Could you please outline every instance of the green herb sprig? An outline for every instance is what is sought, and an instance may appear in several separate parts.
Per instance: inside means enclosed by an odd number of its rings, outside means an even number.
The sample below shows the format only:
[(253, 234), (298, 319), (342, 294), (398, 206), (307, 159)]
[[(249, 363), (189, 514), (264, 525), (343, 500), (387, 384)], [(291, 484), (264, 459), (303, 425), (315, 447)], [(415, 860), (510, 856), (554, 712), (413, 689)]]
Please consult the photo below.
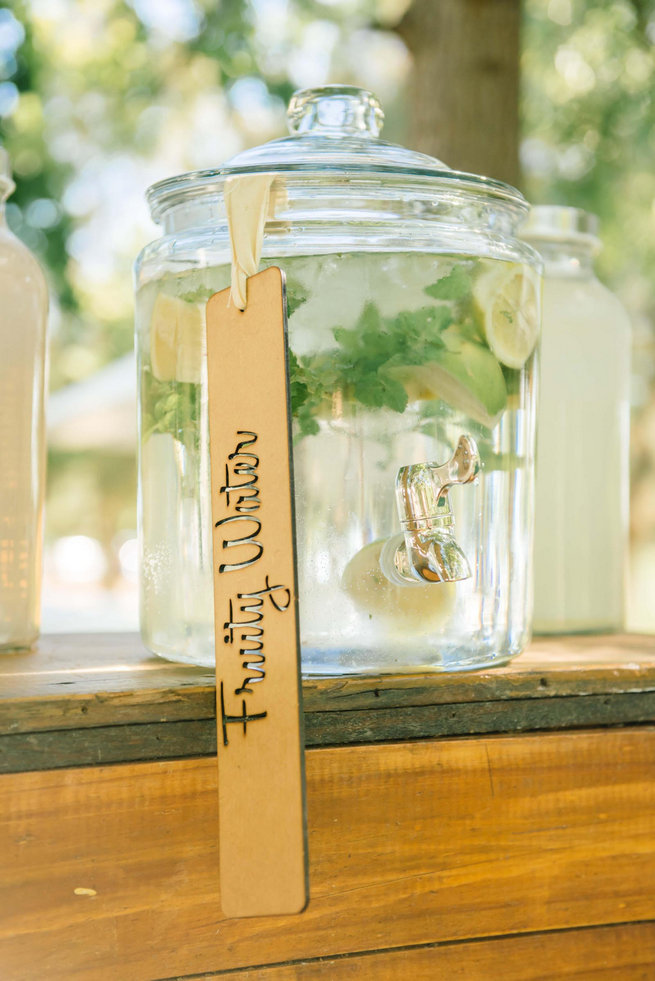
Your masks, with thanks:
[[(394, 317), (384, 318), (373, 302), (367, 303), (354, 327), (335, 326), (332, 332), (335, 346), (315, 354), (298, 356), (289, 349), (289, 383), (292, 414), (299, 437), (313, 435), (319, 431), (319, 417), (328, 414), (336, 395), (344, 402), (356, 402), (368, 408), (384, 408), (401, 414), (408, 405), (408, 395), (397, 370), (439, 362), (444, 351), (457, 352), (465, 342), (487, 345), (473, 301), (472, 292), (477, 263), (469, 260), (457, 265), (447, 274), (425, 288), (426, 305), (416, 310), (404, 311)], [(199, 385), (158, 381), (147, 367), (144, 371), (144, 403), (148, 408), (144, 429), (144, 436), (165, 431), (185, 442), (196, 428), (200, 404)], [(287, 313), (290, 318), (309, 299), (308, 291), (292, 276), (287, 276)], [(200, 286), (181, 295), (187, 303), (204, 303), (215, 291), (213, 287)]]

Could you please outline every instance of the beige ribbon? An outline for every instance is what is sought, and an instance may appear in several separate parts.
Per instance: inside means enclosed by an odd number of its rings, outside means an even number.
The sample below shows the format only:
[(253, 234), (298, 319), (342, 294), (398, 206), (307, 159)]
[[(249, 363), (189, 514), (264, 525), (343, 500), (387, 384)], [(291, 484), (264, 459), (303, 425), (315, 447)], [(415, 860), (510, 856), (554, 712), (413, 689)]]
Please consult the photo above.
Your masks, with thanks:
[(272, 216), (271, 208), (275, 203), (270, 189), (275, 176), (263, 174), (228, 178), (225, 183), (224, 192), (232, 259), (231, 278), (231, 300), (239, 310), (245, 310), (247, 303), (247, 279), (258, 271), (262, 248), (265, 221)]

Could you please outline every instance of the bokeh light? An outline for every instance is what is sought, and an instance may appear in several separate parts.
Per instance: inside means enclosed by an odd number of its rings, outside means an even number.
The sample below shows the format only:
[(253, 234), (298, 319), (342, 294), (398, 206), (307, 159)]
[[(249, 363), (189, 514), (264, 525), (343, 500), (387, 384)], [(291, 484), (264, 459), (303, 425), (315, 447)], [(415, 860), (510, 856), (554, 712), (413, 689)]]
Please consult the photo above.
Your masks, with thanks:
[[(396, 28), (410, 0), (250, 0), (228, 5), (205, 0), (27, 0), (0, 8), (0, 140), (10, 151), (17, 189), (6, 210), (9, 223), (47, 268), (53, 298), (50, 327), (52, 408), (55, 415), (80, 399), (79, 418), (52, 425), (46, 533), (49, 547), (67, 540), (63, 555), (79, 537), (101, 544), (107, 569), (94, 588), (134, 590), (129, 541), (136, 521), (134, 445), (120, 444), (134, 392), (126, 393), (132, 345), (132, 259), (155, 234), (143, 193), (152, 182), (182, 171), (216, 166), (245, 147), (285, 134), (285, 106), (294, 87), (338, 81), (374, 89), (388, 112), (384, 138), (403, 143), (411, 55)], [(633, 494), (632, 539), (640, 580), (655, 584), (655, 345), (652, 338), (655, 319), (655, 169), (652, 158), (652, 134), (655, 130), (655, 13), (628, 0), (523, 0), (521, 158), (525, 190), (532, 201), (572, 204), (600, 214), (604, 249), (599, 259), (600, 276), (625, 300), (635, 326)], [(125, 621), (115, 620), (118, 627), (136, 624), (135, 599)], [(103, 372), (118, 365), (107, 397)], [(643, 602), (633, 623), (649, 624)], [(102, 389), (102, 408), (90, 403)]]

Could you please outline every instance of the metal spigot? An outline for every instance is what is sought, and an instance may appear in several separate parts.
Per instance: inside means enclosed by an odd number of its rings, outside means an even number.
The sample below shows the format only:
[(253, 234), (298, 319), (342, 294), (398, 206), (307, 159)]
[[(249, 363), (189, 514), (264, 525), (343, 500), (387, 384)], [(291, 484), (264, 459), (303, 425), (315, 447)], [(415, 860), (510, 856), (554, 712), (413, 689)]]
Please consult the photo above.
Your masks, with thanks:
[(454, 537), (454, 518), (447, 494), (452, 485), (470, 483), (480, 471), (480, 458), (476, 443), (470, 436), (461, 436), (453, 457), (443, 465), (425, 463), (406, 466), (399, 470), (396, 482), (396, 498), (398, 511), (403, 531), (386, 542), (380, 554), (380, 567), (387, 578), (395, 584), (406, 585), (457, 581), (469, 578), (471, 574), (469, 563)]

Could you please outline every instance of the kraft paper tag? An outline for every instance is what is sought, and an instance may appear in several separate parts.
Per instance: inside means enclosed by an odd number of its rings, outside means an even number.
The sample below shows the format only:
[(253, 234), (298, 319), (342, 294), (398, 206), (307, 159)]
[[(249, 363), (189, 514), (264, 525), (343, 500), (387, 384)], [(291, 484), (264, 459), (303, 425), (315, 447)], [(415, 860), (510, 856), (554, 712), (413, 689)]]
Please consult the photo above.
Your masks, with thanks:
[(286, 335), (284, 274), (275, 266), (247, 279), (247, 308), (241, 312), (230, 299), (230, 288), (211, 296), (207, 306), (207, 336), (213, 528), (221, 903), (226, 917), (300, 913), (308, 901), (301, 693)]

